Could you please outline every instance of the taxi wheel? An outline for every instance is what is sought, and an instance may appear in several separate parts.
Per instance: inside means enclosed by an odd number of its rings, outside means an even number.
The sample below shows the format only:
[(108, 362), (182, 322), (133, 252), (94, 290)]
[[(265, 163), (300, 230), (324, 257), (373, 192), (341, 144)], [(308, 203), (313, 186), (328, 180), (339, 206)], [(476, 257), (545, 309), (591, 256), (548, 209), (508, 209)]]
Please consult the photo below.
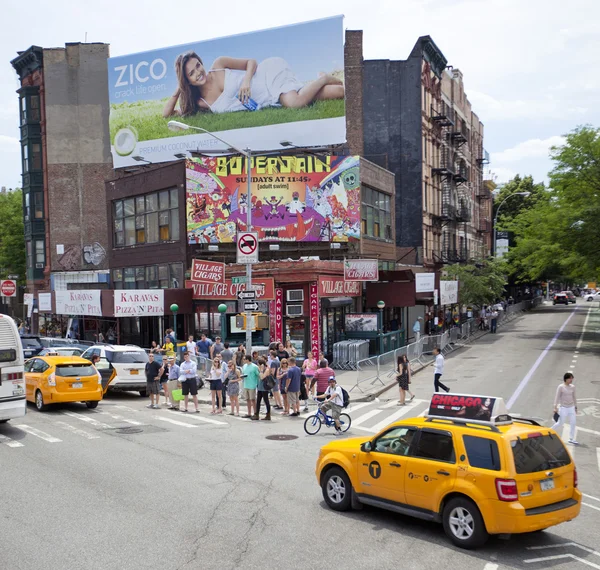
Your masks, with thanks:
[(322, 478), (322, 492), (325, 501), (330, 508), (337, 511), (348, 511), (351, 507), (351, 493), (352, 491), (351, 484), (346, 473), (340, 468), (335, 467), (328, 470)]
[(94, 409), (98, 407), (98, 401), (86, 401), (86, 406), (90, 409)]
[(443, 512), (443, 525), (445, 532), (450, 539), (456, 546), (467, 549), (477, 548), (485, 543), (489, 536), (485, 528), (483, 519), (478, 509), (474, 503), (467, 498), (457, 497), (449, 501), (446, 505)]
[(47, 405), (45, 405), (43, 400), (43, 396), (40, 390), (37, 390), (35, 396), (35, 404), (38, 411), (44, 411), (47, 409)]

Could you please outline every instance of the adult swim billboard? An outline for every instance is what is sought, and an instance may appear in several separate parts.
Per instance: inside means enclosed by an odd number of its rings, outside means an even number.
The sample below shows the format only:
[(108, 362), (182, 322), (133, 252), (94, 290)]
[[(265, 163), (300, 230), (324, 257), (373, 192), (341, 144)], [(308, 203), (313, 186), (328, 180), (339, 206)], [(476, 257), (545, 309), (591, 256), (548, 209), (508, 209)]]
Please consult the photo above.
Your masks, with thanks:
[(193, 129), (174, 131), (168, 127), (169, 120), (214, 133), (232, 146), (257, 152), (284, 148), (279, 144), (286, 140), (299, 147), (344, 143), (346, 138), (344, 93), (343, 17), (339, 16), (304, 23), (111, 58), (108, 63), (110, 115), (110, 135), (115, 168), (139, 164), (133, 157), (154, 163), (175, 160), (178, 153), (227, 150), (227, 146), (204, 132)]
[(345, 242), (360, 239), (360, 193), (359, 156), (333, 156), (309, 154), (305, 155), (252, 156), (251, 181), (251, 197), (249, 202), (247, 195), (246, 158), (241, 156), (201, 157), (186, 160), (186, 207), (188, 244), (235, 242), (237, 232), (248, 231), (247, 216), (249, 206), (252, 212), (252, 231), (258, 232), (260, 241), (300, 241), (304, 242), (325, 241)]

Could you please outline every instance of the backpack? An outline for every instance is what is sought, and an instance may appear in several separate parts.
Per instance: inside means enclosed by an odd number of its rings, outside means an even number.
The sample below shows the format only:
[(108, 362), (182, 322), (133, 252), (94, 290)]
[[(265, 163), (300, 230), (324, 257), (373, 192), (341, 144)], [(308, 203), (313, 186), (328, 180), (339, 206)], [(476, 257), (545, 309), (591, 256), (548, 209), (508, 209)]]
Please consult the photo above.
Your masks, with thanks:
[(350, 402), (350, 397), (347, 391), (342, 387), (343, 404), (343, 408), (347, 408)]

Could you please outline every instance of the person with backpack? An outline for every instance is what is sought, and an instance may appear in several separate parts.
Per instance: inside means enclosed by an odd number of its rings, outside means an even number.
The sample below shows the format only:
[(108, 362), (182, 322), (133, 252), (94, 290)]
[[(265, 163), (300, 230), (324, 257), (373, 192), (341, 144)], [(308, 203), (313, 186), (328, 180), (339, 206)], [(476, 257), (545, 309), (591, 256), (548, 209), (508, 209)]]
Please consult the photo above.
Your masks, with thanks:
[(335, 376), (331, 376), (328, 381), (328, 387), (324, 394), (316, 397), (317, 400), (321, 399), (325, 400), (321, 407), (321, 411), (325, 413), (329, 410), (331, 410), (331, 415), (335, 423), (336, 435), (342, 435), (339, 419), (342, 410), (345, 406), (343, 388), (337, 385)]

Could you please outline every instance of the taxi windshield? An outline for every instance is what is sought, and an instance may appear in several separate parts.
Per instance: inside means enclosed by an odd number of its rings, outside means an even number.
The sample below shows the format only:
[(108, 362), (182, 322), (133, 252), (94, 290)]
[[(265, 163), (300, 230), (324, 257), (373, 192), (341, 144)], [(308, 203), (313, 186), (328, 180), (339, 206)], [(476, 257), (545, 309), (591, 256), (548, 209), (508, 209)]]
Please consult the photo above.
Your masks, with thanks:
[(91, 365), (85, 365), (77, 364), (75, 365), (60, 365), (56, 367), (56, 375), (62, 377), (71, 377), (88, 376), (92, 376), (97, 373)]
[(570, 457), (559, 437), (555, 435), (547, 434), (549, 435), (540, 435), (535, 437), (521, 438), (511, 441), (511, 445), (517, 474), (523, 474), (536, 472), (561, 467), (571, 463)]

